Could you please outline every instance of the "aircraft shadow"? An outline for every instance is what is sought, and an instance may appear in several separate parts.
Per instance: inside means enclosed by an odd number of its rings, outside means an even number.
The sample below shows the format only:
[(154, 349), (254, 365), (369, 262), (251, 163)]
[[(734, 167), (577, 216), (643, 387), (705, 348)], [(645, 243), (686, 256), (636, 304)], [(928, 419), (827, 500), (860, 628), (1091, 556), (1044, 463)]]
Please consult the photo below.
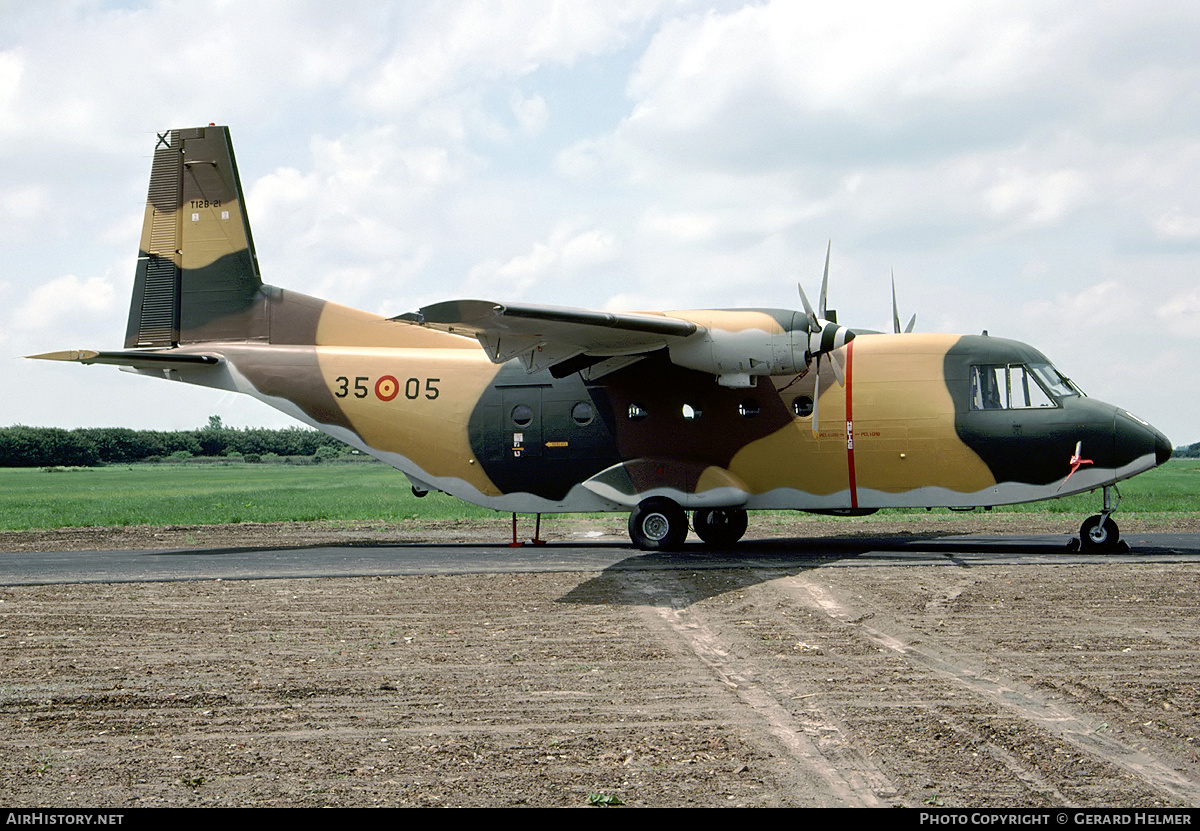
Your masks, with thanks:
[[(559, 598), (558, 602), (584, 605), (626, 603), (633, 605), (664, 603), (677, 607), (683, 598), (685, 605), (762, 582), (840, 564), (891, 566), (902, 565), (949, 564), (968, 569), (987, 563), (978, 561), (980, 556), (1019, 559), (1032, 558), (1039, 563), (1067, 562), (1122, 563), (1122, 554), (1081, 554), (1072, 546), (1073, 538), (1066, 535), (1004, 536), (957, 536), (933, 534), (929, 535), (859, 536), (746, 540), (734, 548), (722, 550), (694, 544), (678, 552), (654, 552), (633, 555), (605, 569), (599, 576), (589, 579)], [(680, 579), (680, 592), (656, 598), (630, 585), (629, 571), (711, 571), (715, 570), (738, 570), (738, 580), (723, 586), (717, 580)], [(1131, 553), (1141, 557), (1194, 554), (1173, 545), (1154, 545), (1141, 539)]]
[[(1082, 554), (1071, 549), (1068, 535), (849, 535), (828, 537), (748, 539), (731, 548), (717, 549), (693, 542), (676, 552), (641, 552), (622, 541), (554, 541), (544, 546), (512, 548), (506, 543), (357, 541), (281, 547), (270, 544), (141, 552), (148, 557), (208, 557), (281, 554), (327, 551), (368, 554), (377, 566), (389, 550), (408, 563), (460, 561), (465, 573), (485, 564), (498, 570), (538, 570), (539, 562), (570, 563), (581, 571), (588, 571), (589, 553), (595, 554), (597, 576), (588, 578), (557, 599), (561, 604), (600, 605), (688, 604), (759, 583), (816, 569), (839, 566), (949, 565), (966, 569), (1003, 561), (1010, 564), (1121, 563), (1122, 555)], [(1200, 534), (1187, 541), (1138, 535), (1132, 553), (1141, 558), (1171, 555), (1200, 556)], [(673, 582), (642, 583), (635, 577), (638, 572), (676, 572)]]

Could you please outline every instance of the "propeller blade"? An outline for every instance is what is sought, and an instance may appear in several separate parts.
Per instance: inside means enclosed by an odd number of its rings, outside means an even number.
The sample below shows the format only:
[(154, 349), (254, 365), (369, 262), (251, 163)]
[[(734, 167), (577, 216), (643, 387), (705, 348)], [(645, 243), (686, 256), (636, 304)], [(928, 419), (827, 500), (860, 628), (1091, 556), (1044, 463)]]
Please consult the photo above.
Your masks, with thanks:
[(829, 272), (831, 251), (831, 239), (827, 247), (827, 254), (820, 296), (819, 311), (819, 316), (823, 319), (827, 319), (827, 299)]
[(893, 313), (894, 333), (899, 334), (901, 332), (896, 293), (894, 274), (894, 268), (891, 277), (891, 282), (893, 309)]
[[(894, 268), (891, 277), (892, 288), (893, 316), (894, 332), (898, 334), (901, 332), (894, 275)], [(915, 312), (904, 329), (904, 333), (912, 333), (917, 316)]]
[(819, 324), (817, 324), (817, 317), (814, 313), (811, 305), (808, 300), (801, 284), (797, 283), (800, 295), (806, 314), (810, 321), (813, 328), (811, 331), (819, 330)]
[(818, 419), (818, 411), (820, 395), (820, 353), (817, 354), (814, 376), (813, 406), (812, 415), (812, 432), (814, 437), (817, 437), (819, 432)]
[(844, 367), (838, 357), (839, 352), (830, 352), (829, 358), (834, 374), (840, 386), (844, 387), (846, 380)]

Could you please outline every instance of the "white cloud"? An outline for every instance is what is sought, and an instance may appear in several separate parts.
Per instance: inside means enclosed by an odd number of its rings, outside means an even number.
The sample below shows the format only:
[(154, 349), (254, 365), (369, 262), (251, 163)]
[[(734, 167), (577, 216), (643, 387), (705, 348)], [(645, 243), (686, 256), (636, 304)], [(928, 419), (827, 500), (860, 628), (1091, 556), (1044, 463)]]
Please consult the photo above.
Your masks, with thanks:
[(568, 66), (582, 58), (606, 52), (626, 42), (631, 32), (656, 15), (661, 2), (530, 2), (477, 2), (448, 5), (438, 4), (418, 6), (407, 19), (396, 42), (369, 79), (356, 86), (358, 102), (378, 113), (396, 115), (415, 112), (443, 97), (460, 95), (464, 89), (481, 89), (500, 79), (518, 79), (545, 65)]
[(493, 262), (480, 263), (470, 270), (465, 288), (467, 292), (502, 298), (526, 298), (536, 286), (542, 291), (537, 302), (552, 302), (546, 294), (556, 291), (556, 286), (568, 284), (600, 265), (613, 262), (618, 248), (618, 241), (614, 234), (601, 228), (586, 226), (581, 220), (569, 220), (559, 224), (545, 241), (534, 243), (530, 249), (501, 263)]
[(651, 43), (630, 82), (629, 91), (638, 103), (622, 134), (663, 163), (676, 159), (775, 166), (792, 159), (824, 160), (864, 151), (887, 157), (928, 153), (921, 143), (956, 144), (991, 128), (980, 123), (1002, 115), (1019, 118), (1021, 93), (1046, 97), (1046, 64), (1054, 58), (1061, 27), (1031, 16), (1029, 9), (998, 4), (925, 3), (917, 10), (906, 4), (849, 2), (817, 8), (784, 1), (745, 7), (727, 15), (713, 14), (669, 21)]
[(1200, 237), (1200, 216), (1184, 214), (1180, 209), (1175, 208), (1160, 216), (1153, 222), (1153, 226), (1159, 238), (1169, 240), (1194, 239)]
[(561, 150), (554, 158), (554, 169), (560, 176), (581, 181), (597, 180), (608, 163), (607, 158), (611, 152), (604, 142), (590, 139), (577, 142)]
[(0, 52), (0, 124), (11, 124), (16, 117), (12, 110), (19, 91), (20, 83), (24, 67), (24, 60), (19, 51), (15, 50)]
[(997, 182), (986, 190), (984, 196), (990, 207), (1001, 216), (1014, 217), (1034, 225), (1045, 225), (1057, 223), (1089, 197), (1089, 183), (1087, 175), (1080, 171), (1067, 169), (1035, 173), (1021, 169), (1003, 169), (996, 174)]
[(719, 227), (718, 217), (711, 213), (681, 210), (668, 212), (661, 209), (651, 208), (642, 218), (641, 229), (644, 234), (651, 237), (663, 237), (681, 241), (707, 240)]
[(1156, 309), (1156, 314), (1168, 332), (1179, 337), (1191, 340), (1200, 338), (1200, 286), (1171, 298)]
[(115, 294), (112, 284), (104, 278), (96, 277), (81, 279), (74, 275), (64, 275), (41, 285), (31, 291), (26, 299), (13, 313), (8, 326), (14, 329), (29, 330), (39, 329), (85, 315), (97, 317), (116, 310)]
[(539, 95), (526, 97), (514, 92), (511, 106), (519, 126), (520, 133), (525, 137), (533, 137), (539, 135), (545, 129), (549, 116), (548, 109), (545, 99)]
[(1107, 280), (1075, 293), (1056, 292), (1052, 299), (1038, 300), (1029, 304), (1028, 313), (1034, 323), (1034, 332), (1054, 328), (1066, 332), (1077, 332), (1085, 330), (1099, 330), (1116, 331), (1128, 328), (1144, 316), (1142, 299), (1133, 288), (1116, 280)]
[(48, 201), (48, 195), (45, 188), (37, 185), (29, 185), (12, 188), (0, 189), (0, 222), (6, 223), (18, 220), (27, 220), (36, 217), (46, 210)]

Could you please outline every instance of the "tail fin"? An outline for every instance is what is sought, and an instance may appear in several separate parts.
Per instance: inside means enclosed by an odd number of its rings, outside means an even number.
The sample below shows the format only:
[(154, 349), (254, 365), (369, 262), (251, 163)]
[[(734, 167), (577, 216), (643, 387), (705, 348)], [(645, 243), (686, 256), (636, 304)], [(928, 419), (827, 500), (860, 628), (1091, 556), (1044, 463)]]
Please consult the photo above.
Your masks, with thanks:
[(269, 340), (269, 314), (227, 126), (172, 130), (157, 136), (125, 347), (166, 347), (217, 340)]

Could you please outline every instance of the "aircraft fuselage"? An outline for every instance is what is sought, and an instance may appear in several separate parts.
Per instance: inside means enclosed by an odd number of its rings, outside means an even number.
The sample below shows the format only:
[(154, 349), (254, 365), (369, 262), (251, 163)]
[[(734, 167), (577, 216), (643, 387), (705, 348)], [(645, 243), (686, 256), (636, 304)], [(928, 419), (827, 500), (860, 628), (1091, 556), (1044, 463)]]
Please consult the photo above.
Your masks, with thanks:
[[(627, 510), (649, 496), (667, 496), (686, 508), (794, 509), (823, 511), (868, 510), (887, 507), (988, 506), (1054, 498), (1116, 482), (1160, 464), (1171, 451), (1165, 436), (1126, 412), (1060, 385), (1057, 396), (1041, 387), (1031, 368), (1050, 366), (1046, 358), (1027, 345), (999, 338), (934, 334), (862, 334), (844, 348), (845, 385), (839, 384), (827, 366), (820, 372), (820, 432), (811, 431), (814, 372), (767, 377), (748, 389), (723, 387), (711, 375), (673, 365), (664, 355), (653, 355), (591, 382), (578, 373), (555, 379), (548, 369), (528, 374), (517, 360), (493, 365), (471, 339), (413, 329), (383, 319), (291, 294), (289, 299), (319, 305), (317, 345), (208, 342), (194, 351), (222, 357), (223, 371), (170, 369), (168, 377), (247, 392), (403, 470), (420, 488), (434, 488), (471, 502), (504, 511), (547, 512)], [(981, 373), (1002, 388), (1004, 401), (984, 402), (978, 386)], [(1072, 471), (1069, 461), (1079, 446), (1089, 463)]]

